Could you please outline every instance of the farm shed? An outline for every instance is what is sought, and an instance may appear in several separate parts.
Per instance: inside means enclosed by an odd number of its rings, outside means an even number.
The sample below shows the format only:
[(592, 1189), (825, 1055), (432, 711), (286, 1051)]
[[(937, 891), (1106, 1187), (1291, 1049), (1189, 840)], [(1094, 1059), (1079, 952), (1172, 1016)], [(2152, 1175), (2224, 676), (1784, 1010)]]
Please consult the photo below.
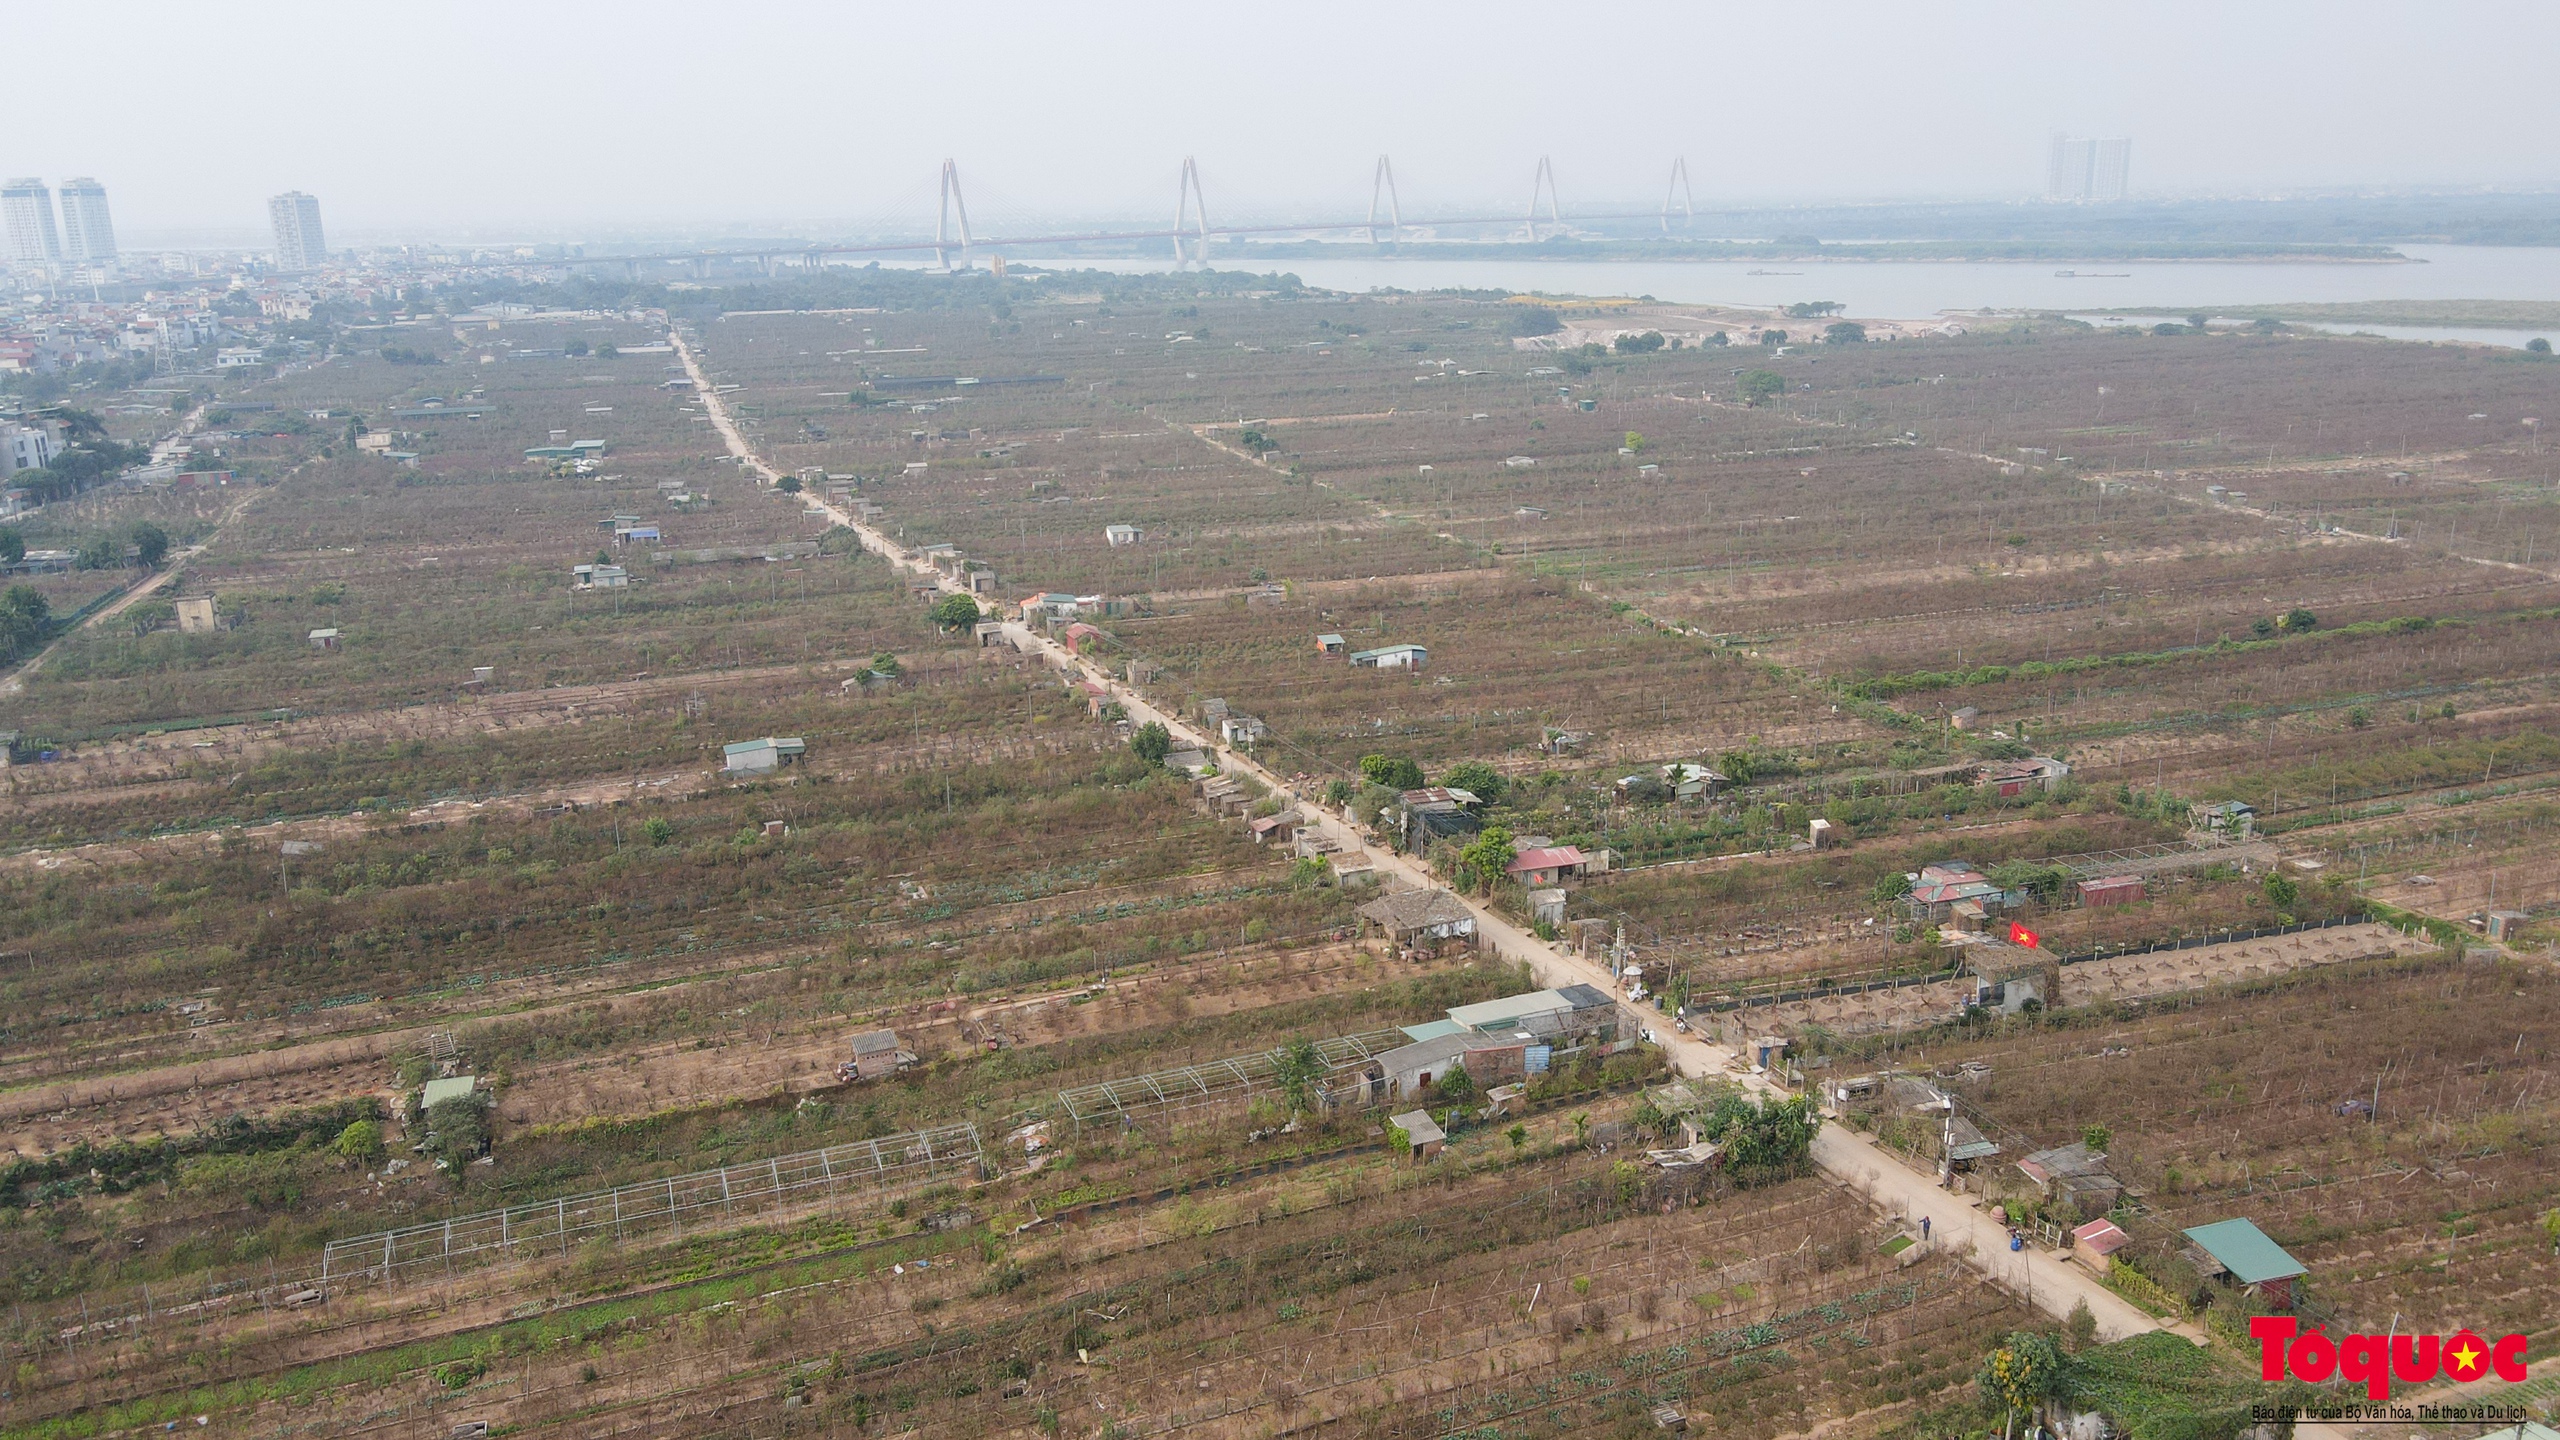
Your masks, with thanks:
[(2108, 1171), (2105, 1153), (2092, 1151), (2085, 1143), (2075, 1143), (2033, 1153), (2018, 1163), (2018, 1167), (2048, 1198), (2068, 1201), (2084, 1215), (2099, 1216), (2111, 1211), (2122, 1195), (2123, 1185)]
[(2071, 1258), (2078, 1261), (2095, 1275), (2104, 1276), (2110, 1266), (2112, 1253), (2129, 1242), (2128, 1234), (2109, 1220), (2102, 1218), (2092, 1220), (2072, 1230)]
[(1336, 633), (1322, 633), (1315, 637), (1316, 648), (1320, 654), (1331, 656), (1339, 656), (1347, 653), (1347, 642), (1344, 636)]
[(1277, 840), (1285, 842), (1291, 840), (1305, 821), (1299, 810), (1292, 809), (1257, 819), (1249, 823), (1248, 833), (1257, 844)]
[(1974, 983), (1967, 1004), (1995, 1008), (2004, 1014), (2017, 1014), (2030, 1003), (2049, 1008), (2058, 1003), (2058, 967), (2040, 952), (1996, 942), (1968, 945), (1966, 967)]
[(979, 621), (973, 627), (973, 634), (979, 646), (984, 648), (1005, 643), (1005, 636), (1003, 623), (999, 621)]
[(1942, 924), (1952, 918), (1956, 904), (1969, 901), (1981, 906), (1986, 913), (1996, 910), (2006, 903), (2005, 891), (1965, 861), (1950, 861), (1929, 865), (1910, 877), (1913, 885), (1906, 902), (1915, 923)]
[(2069, 767), (2065, 762), (2047, 757), (2031, 756), (2020, 760), (1992, 762), (1982, 767), (1980, 783), (2002, 798), (2017, 798), (2034, 789), (2053, 791), (2069, 773)]
[(1560, 929), (1564, 922), (1568, 896), (1566, 891), (1560, 888), (1541, 888), (1529, 890), (1527, 897), (1533, 923), (1546, 925), (1551, 929)]
[(2485, 934), (2490, 940), (2503, 942), (2512, 939), (2531, 918), (2527, 912), (2512, 910), (2497, 910), (2489, 912), (2485, 918)]
[(477, 1092), (477, 1076), (463, 1075), (428, 1080), (420, 1092), (421, 1109), (428, 1109), (445, 1102), (471, 1100)]
[(797, 761), (805, 752), (805, 741), (798, 737), (765, 737), (760, 739), (733, 743), (724, 746), (724, 772), (732, 774), (759, 774), (772, 773), (781, 766)]
[(576, 589), (625, 588), (629, 583), (628, 572), (621, 566), (606, 564), (587, 564), (573, 567), (573, 582)]
[(1481, 1038), (1466, 1032), (1452, 1031), (1413, 1041), (1380, 1054), (1375, 1060), (1383, 1075), (1383, 1094), (1411, 1096), (1446, 1076), (1451, 1068), (1463, 1068), (1467, 1052), (1482, 1043)]
[(2253, 837), (2255, 821), (2255, 807), (2237, 800), (2191, 806), (2190, 814), (2191, 829), (2219, 839), (2245, 841)]
[(1395, 809), (1381, 813), (1394, 821), (1399, 848), (1417, 852), (1439, 839), (1459, 839), (1476, 833), (1482, 826), (1472, 809), (1481, 802), (1470, 792), (1442, 787), (1403, 792)]
[(341, 639), (341, 632), (335, 628), (312, 629), (307, 636), (308, 641), (314, 648), (324, 650), (335, 650), (339, 648)]
[(846, 1080), (868, 1080), (890, 1075), (901, 1069), (918, 1063), (918, 1057), (904, 1048), (895, 1032), (886, 1028), (855, 1034), (850, 1041), (850, 1058), (839, 1066), (839, 1078)]
[(213, 596), (179, 598), (175, 603), (176, 621), (182, 633), (212, 632), (216, 627), (216, 602)]
[(1692, 800), (1703, 799), (1727, 787), (1730, 782), (1728, 777), (1706, 765), (1687, 762), (1676, 762), (1660, 767), (1661, 781), (1677, 799)]
[(1427, 660), (1427, 648), (1418, 644), (1405, 643), (1353, 653), (1347, 658), (1353, 667), (1366, 668), (1417, 670), (1424, 668)]
[(2001, 1146), (1987, 1138), (1973, 1122), (1950, 1114), (1944, 1118), (1941, 1135), (1941, 1159), (1950, 1174), (1968, 1172), (1979, 1162), (1996, 1156)]
[(1592, 1036), (1607, 1044), (1615, 1039), (1619, 1017), (1615, 1002), (1606, 992), (1584, 983), (1557, 989), (1544, 990), (1454, 1007), (1446, 1012), (1449, 1023), (1480, 1035), (1560, 1040), (1572, 1045)]
[(1127, 524), (1112, 524), (1105, 527), (1106, 543), (1114, 548), (1133, 545), (1143, 540), (1145, 531), (1139, 527)]
[(2293, 1306), (2293, 1281), (2308, 1270), (2246, 1218), (2237, 1218), (2188, 1229), (2183, 1232), (2189, 1243), (2188, 1257), (2207, 1275), (2223, 1277), (2285, 1309)]
[(1359, 908), (1359, 915), (1401, 947), (1435, 947), (1444, 940), (1458, 940), (1471, 944), (1477, 929), (1473, 912), (1448, 891), (1422, 890), (1390, 894)]
[(1446, 1144), (1446, 1133), (1424, 1111), (1416, 1110), (1390, 1116), (1390, 1127), (1404, 1131), (1410, 1150), (1410, 1158), (1419, 1161), (1439, 1154)]
[(2120, 906), (2144, 899), (2147, 895), (2146, 879), (2140, 875), (2100, 876), (2077, 883), (2077, 894), (2083, 906), (2098, 907)]

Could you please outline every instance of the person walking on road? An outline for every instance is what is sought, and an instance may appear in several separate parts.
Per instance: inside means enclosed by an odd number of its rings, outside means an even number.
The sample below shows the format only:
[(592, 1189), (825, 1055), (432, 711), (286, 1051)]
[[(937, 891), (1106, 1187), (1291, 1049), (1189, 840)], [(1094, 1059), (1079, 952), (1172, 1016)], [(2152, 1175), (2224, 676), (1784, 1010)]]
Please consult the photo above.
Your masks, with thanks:
[(1925, 1245), (1929, 1241), (1932, 1225), (1932, 1217), (1924, 1216), (1920, 1223), (1922, 1241)]

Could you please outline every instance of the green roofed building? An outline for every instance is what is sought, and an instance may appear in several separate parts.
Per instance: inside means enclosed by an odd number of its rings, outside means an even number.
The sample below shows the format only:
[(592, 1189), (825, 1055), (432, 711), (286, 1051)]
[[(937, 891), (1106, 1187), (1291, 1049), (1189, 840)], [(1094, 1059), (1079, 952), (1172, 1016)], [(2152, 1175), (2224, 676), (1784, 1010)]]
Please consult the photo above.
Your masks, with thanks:
[(429, 1108), (448, 1101), (471, 1099), (476, 1091), (476, 1076), (465, 1075), (428, 1080), (421, 1093), (421, 1108)]
[(2278, 1305), (2289, 1308), (2293, 1302), (2293, 1280), (2308, 1273), (2306, 1268), (2247, 1219), (2233, 1219), (2188, 1229), (2184, 1233), (2190, 1244), (2189, 1256), (2205, 1274), (2224, 1275), (2242, 1288), (2260, 1293)]

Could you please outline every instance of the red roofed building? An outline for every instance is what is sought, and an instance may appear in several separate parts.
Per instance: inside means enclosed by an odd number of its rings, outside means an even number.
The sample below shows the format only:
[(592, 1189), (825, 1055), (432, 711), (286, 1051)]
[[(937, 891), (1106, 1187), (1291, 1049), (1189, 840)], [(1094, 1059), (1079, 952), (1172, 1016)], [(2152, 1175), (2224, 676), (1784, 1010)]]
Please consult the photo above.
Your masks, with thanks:
[(1546, 888), (1560, 883), (1564, 877), (1581, 874), (1586, 859), (1576, 846), (1562, 846), (1530, 849), (1521, 852), (1506, 869), (1506, 873), (1523, 884), (1533, 888)]
[(2129, 1242), (2129, 1235), (2108, 1219), (2101, 1218), (2089, 1221), (2073, 1230), (2072, 1258), (2080, 1262), (2095, 1274), (2103, 1276), (2108, 1270), (2112, 1253)]

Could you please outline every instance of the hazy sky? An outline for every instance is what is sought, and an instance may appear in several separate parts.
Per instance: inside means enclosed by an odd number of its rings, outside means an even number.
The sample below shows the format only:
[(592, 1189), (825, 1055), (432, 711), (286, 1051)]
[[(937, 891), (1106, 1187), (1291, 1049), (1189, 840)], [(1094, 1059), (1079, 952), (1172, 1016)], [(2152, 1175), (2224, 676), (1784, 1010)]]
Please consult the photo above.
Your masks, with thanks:
[(929, 229), (940, 160), (957, 158), (979, 231), (1005, 231), (1062, 215), (1172, 213), (1180, 158), (1198, 156), (1216, 220), (1365, 214), (1374, 157), (1392, 154), (1409, 216), (1523, 204), (1537, 156), (1553, 156), (1566, 205), (1659, 199), (1672, 157), (1686, 155), (1700, 201), (2025, 196), (2039, 191), (2049, 133), (2132, 134), (2136, 191), (2171, 196), (2374, 184), (2560, 188), (2560, 5), (2481, 3), (1839, 4), (1094, 4), (510, 3), (88, 4), (14, 7), (0, 173), (98, 176), (126, 237), (263, 233), (265, 196), (296, 187), (320, 196), (333, 240), (514, 236), (570, 239), (636, 231)]

